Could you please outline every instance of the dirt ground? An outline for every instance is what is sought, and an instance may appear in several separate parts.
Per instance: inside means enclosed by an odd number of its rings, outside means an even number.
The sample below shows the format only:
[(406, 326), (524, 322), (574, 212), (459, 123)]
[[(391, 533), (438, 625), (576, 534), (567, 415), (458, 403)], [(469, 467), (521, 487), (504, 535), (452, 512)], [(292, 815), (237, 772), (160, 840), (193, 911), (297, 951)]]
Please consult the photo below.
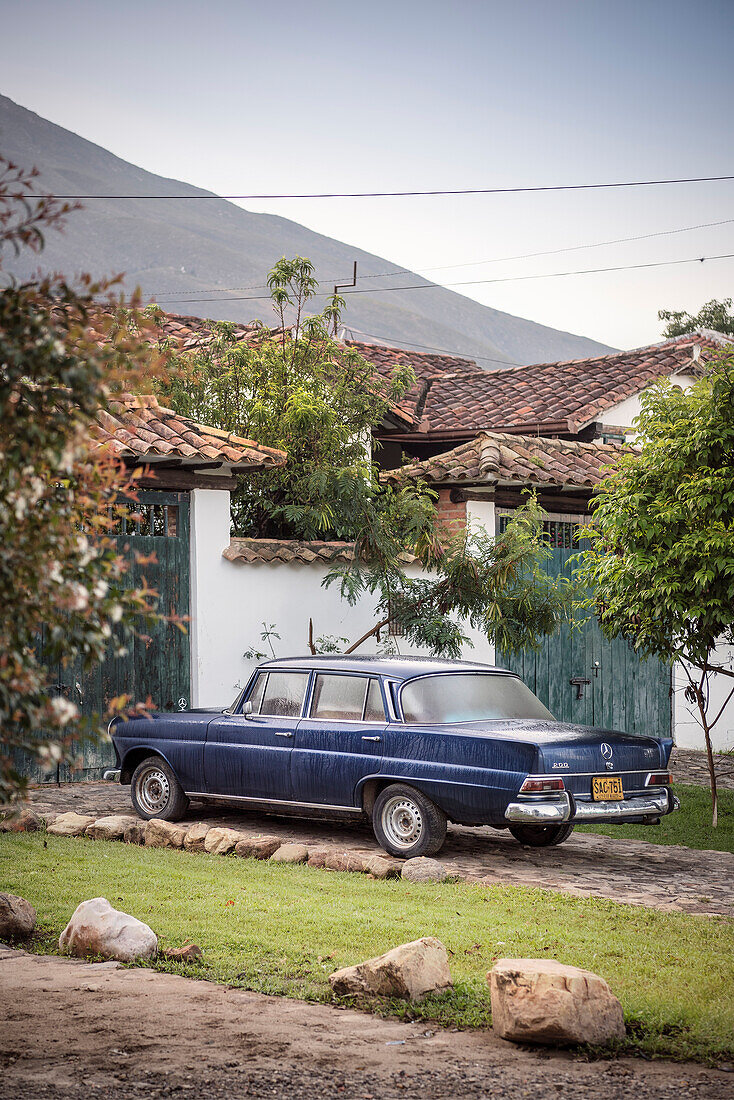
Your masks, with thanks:
[(524, 1048), (496, 1039), (491, 1032), (434, 1031), (422, 1024), (405, 1024), (352, 1011), (262, 995), (142, 969), (127, 969), (115, 963), (89, 964), (75, 960), (36, 956), (0, 946), (0, 1100), (76, 1100), (190, 1096), (200, 1100), (245, 1097), (376, 1100), (398, 1097), (511, 1100), (522, 1097), (610, 1100), (667, 1100), (693, 1098), (729, 1100), (734, 1096), (734, 1074), (703, 1067), (627, 1058), (589, 1062), (568, 1053)]

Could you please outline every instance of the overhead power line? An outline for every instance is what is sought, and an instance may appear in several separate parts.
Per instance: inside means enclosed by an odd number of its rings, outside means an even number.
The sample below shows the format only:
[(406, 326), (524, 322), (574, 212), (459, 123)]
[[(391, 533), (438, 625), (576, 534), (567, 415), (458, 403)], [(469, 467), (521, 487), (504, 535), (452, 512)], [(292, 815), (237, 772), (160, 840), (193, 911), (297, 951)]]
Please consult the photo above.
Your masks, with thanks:
[[(655, 262), (540, 274), (483, 279), (467, 280), (442, 284), (427, 282), (394, 287), (381, 287), (357, 289), (345, 293), (344, 297), (360, 294), (392, 293), (409, 290), (438, 289), (461, 286), (497, 284), (581, 275), (646, 269), (694, 263), (701, 263), (734, 258), (734, 253)], [(165, 304), (207, 303), (216, 302), (223, 304), (241, 301), (270, 300), (270, 294), (227, 298), (190, 298), (171, 299)], [(313, 297), (331, 297), (326, 292), (319, 292)]]
[[(683, 233), (734, 223), (734, 219), (730, 218), (717, 221), (650, 233), (618, 238), (537, 252), (490, 258), (485, 260), (464, 262), (455, 264), (420, 267), (413, 269), (398, 269), (386, 272), (363, 274), (359, 276), (360, 280), (366, 279), (385, 278), (407, 274), (420, 274), (425, 271), (437, 271), (533, 258), (589, 249)], [(216, 287), (198, 288), (208, 293), (229, 293), (267, 288), (267, 284), (253, 284), (226, 288)], [(145, 292), (156, 297), (181, 294), (186, 292), (177, 289), (162, 291), (153, 290)], [(332, 283), (340, 277), (334, 276), (320, 276), (323, 282)]]
[(222, 195), (206, 193), (169, 195), (101, 194), (58, 194), (56, 198), (66, 200), (78, 200), (119, 199), (136, 201), (187, 200), (269, 200), (303, 199), (370, 198), (391, 198), (535, 193), (627, 188), (729, 181), (734, 180), (734, 174), (721, 176), (655, 179), (593, 183), (483, 188), (350, 192), (290, 193), (259, 193)]

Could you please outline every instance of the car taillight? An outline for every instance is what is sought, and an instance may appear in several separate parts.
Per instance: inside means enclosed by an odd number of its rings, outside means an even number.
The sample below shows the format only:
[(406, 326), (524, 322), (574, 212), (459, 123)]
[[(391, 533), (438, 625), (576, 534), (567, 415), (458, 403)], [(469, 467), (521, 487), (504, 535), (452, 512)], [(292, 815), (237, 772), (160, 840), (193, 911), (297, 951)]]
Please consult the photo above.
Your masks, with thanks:
[(645, 783), (646, 787), (655, 786), (670, 786), (673, 782), (672, 774), (668, 772), (649, 773)]
[(523, 783), (520, 789), (520, 793), (540, 793), (554, 791), (562, 791), (565, 789), (563, 779), (559, 777), (547, 778), (527, 778)]

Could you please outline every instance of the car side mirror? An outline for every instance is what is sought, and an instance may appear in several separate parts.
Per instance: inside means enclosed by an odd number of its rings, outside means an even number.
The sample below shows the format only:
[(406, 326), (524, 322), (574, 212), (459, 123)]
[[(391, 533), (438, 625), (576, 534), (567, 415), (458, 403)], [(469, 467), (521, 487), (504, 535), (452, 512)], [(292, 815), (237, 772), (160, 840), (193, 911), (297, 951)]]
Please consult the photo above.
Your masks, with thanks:
[(252, 702), (248, 700), (243, 705), (242, 709), (242, 713), (246, 718), (251, 716), (253, 712), (253, 706)]

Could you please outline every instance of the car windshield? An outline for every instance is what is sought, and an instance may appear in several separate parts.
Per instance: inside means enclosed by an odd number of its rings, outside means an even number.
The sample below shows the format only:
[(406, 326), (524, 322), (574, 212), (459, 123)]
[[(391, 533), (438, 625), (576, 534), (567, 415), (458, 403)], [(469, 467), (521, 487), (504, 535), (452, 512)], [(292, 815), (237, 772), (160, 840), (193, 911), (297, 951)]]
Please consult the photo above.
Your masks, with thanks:
[(553, 716), (522, 681), (515, 676), (477, 673), (457, 674), (440, 674), (424, 677), (404, 683), (400, 697), (405, 723), (436, 724), (457, 723), (511, 718), (553, 720)]

